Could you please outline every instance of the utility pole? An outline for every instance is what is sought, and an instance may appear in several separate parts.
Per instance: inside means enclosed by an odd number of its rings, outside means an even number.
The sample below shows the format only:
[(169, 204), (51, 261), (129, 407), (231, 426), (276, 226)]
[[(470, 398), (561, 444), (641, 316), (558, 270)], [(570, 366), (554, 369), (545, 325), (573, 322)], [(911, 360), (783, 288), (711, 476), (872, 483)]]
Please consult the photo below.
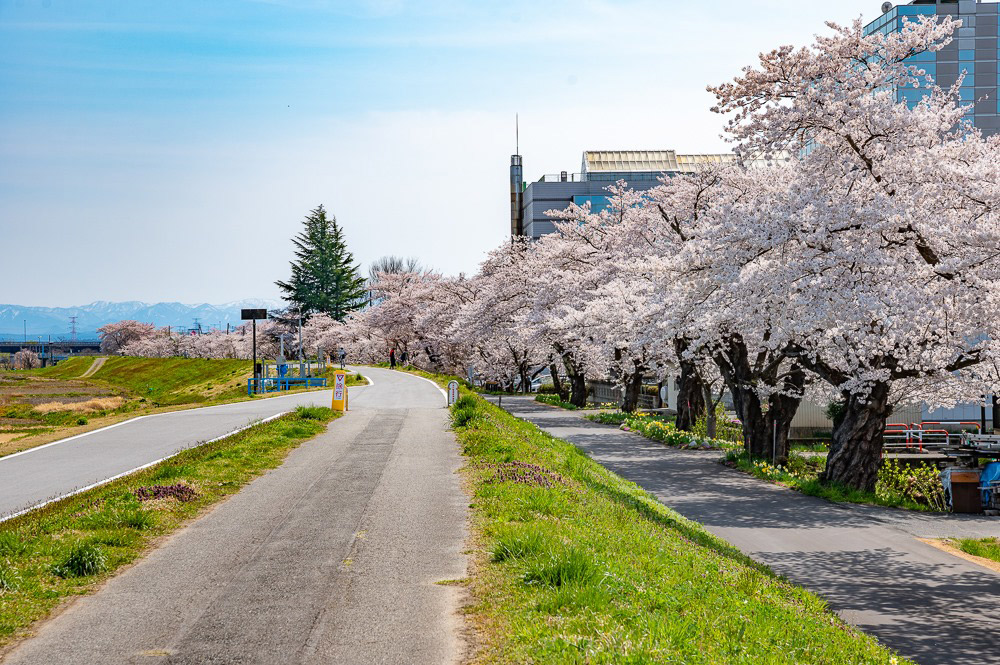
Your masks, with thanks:
[(26, 320), (23, 320), (23, 340), (25, 345), (27, 344), (26, 325)]
[(74, 344), (77, 340), (77, 315), (72, 315), (74, 316), (70, 316), (71, 328), (71, 340)]

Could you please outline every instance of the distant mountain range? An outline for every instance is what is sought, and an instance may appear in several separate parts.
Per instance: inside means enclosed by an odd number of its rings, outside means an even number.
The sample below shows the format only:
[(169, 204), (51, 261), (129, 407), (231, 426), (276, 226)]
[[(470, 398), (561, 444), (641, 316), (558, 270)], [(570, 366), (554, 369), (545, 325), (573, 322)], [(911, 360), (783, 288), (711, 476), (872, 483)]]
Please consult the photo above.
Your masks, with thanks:
[(54, 339), (69, 338), (71, 330), (71, 316), (76, 316), (77, 338), (96, 338), (96, 329), (108, 323), (129, 319), (152, 323), (158, 326), (173, 326), (186, 329), (194, 328), (196, 318), (204, 330), (220, 327), (224, 330), (227, 325), (240, 325), (241, 308), (257, 308), (280, 309), (287, 305), (279, 300), (249, 299), (216, 305), (208, 304), (188, 305), (176, 302), (152, 304), (138, 301), (120, 302), (99, 301), (76, 307), (38, 307), (4, 304), (0, 304), (0, 339), (20, 338), (24, 334), (25, 322), (29, 339), (45, 336)]

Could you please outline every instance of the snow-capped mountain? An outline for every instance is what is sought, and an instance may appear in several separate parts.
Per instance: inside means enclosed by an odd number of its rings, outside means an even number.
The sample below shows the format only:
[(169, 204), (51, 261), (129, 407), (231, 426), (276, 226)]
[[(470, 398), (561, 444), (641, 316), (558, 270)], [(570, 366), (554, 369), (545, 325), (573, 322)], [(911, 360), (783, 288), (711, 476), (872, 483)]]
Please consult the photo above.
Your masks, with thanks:
[(240, 325), (241, 308), (260, 307), (270, 309), (282, 309), (287, 305), (279, 300), (247, 299), (217, 305), (207, 304), (158, 303), (154, 304), (136, 301), (120, 302), (99, 301), (75, 307), (39, 307), (8, 304), (0, 304), (0, 338), (17, 338), (24, 334), (25, 326), (29, 337), (51, 336), (55, 339), (69, 337), (71, 329), (71, 316), (76, 316), (77, 338), (95, 337), (97, 328), (108, 323), (129, 319), (152, 323), (158, 326), (175, 326), (181, 328), (192, 328), (198, 320), (203, 329)]

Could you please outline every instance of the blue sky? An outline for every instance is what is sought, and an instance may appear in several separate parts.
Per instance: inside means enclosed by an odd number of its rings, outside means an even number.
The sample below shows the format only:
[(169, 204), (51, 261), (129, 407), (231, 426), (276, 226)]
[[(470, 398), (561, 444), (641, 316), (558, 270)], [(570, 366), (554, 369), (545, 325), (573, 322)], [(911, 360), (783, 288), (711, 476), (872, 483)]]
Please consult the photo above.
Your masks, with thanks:
[(386, 254), (413, 256), (446, 273), (473, 272), (486, 251), (503, 241), (509, 229), (508, 163), (514, 148), (514, 113), (519, 113), (526, 178), (578, 168), (585, 149), (670, 148), (688, 152), (726, 151), (705, 85), (730, 79), (759, 52), (787, 43), (805, 44), (831, 20), (845, 23), (878, 15), (878, 0), (846, 0), (828, 3), (778, 0), (506, 2), (235, 0), (0, 0), (0, 238), (5, 289), (0, 301), (34, 305), (75, 305), (97, 300), (213, 302), (278, 296), (273, 280), (286, 277), (292, 236), (306, 213), (321, 202), (337, 216), (360, 264)]

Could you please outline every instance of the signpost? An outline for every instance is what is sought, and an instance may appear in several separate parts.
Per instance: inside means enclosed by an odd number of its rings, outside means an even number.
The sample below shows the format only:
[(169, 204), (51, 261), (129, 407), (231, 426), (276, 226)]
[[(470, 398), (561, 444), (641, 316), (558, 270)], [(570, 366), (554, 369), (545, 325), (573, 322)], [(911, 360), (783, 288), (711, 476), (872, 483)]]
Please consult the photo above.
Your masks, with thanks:
[(259, 372), (257, 364), (256, 343), (256, 319), (267, 319), (267, 309), (241, 309), (241, 320), (252, 320), (252, 350), (253, 358), (254, 390), (255, 393), (259, 391)]
[(336, 411), (348, 411), (348, 391), (346, 385), (346, 380), (347, 372), (343, 370), (334, 370), (334, 382), (332, 402), (331, 408)]
[(453, 380), (448, 383), (448, 406), (453, 405), (458, 400), (459, 394), (459, 385), (457, 381)]

